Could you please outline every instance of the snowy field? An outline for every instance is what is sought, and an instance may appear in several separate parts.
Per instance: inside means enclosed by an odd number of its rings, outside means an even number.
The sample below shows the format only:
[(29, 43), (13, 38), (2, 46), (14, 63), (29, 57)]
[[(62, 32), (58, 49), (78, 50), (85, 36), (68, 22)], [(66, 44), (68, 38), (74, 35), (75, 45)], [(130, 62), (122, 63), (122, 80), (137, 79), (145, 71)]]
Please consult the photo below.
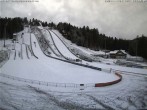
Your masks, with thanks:
[[(77, 66), (60, 61), (59, 61), (52, 59), (39, 59), (37, 60), (24, 60), (20, 61), (20, 60), (13, 61), (9, 61), (4, 65), (2, 69), (2, 73), (6, 74), (23, 78), (37, 80), (50, 82), (67, 83), (79, 83), (77, 84), (84, 83), (94, 83), (107, 82), (112, 81), (118, 79), (114, 74), (107, 73), (101, 72), (83, 67)], [(82, 80), (81, 78), (82, 76)], [(53, 63), (50, 63), (51, 62)]]
[(147, 87), (146, 82), (147, 84), (147, 78), (133, 76), (127, 75), (123, 75), (124, 78), (122, 82), (108, 87), (94, 88), (86, 89), (81, 91), (80, 88), (63, 88), (43, 86), (33, 84), (29, 84), (11, 80), (0, 77), (0, 105), (0, 109), (13, 110), (38, 110), (42, 109), (47, 110), (95, 110), (103, 109), (108, 110), (128, 110), (147, 109)]
[[(122, 81), (116, 84), (110, 86), (104, 87), (99, 87), (95, 88), (94, 83), (110, 82), (118, 79), (118, 77), (111, 73), (96, 70), (76, 65), (58, 60), (50, 58), (44, 55), (39, 45), (35, 35), (28, 33), (28, 29), (24, 30), (18, 34), (18, 42), (13, 43), (9, 40), (6, 41), (7, 48), (3, 48), (3, 41), (0, 41), (0, 50), (5, 50), (9, 49), (10, 53), (10, 58), (6, 63), (0, 62), (0, 110), (63, 110), (97, 110), (102, 109), (111, 110), (128, 110), (147, 109), (147, 69), (143, 69), (124, 67), (119, 66), (115, 65), (108, 65), (104, 63), (94, 62), (90, 62), (82, 61), (82, 63), (102, 68), (103, 69), (110, 69), (119, 71), (123, 71), (122, 77)], [(64, 55), (72, 58), (76, 58), (59, 39), (53, 32), (54, 40), (58, 48)], [(32, 81), (39, 81), (56, 83), (75, 84), (92, 84), (91, 87), (80, 86), (76, 87), (68, 87), (66, 86), (62, 87), (54, 86), (50, 86), (45, 84), (35, 83)], [(84, 53), (89, 54), (93, 51), (84, 49)], [(63, 39), (60, 33), (56, 31), (55, 32)], [(11, 77), (7, 77), (2, 74), (4, 74)], [(22, 36), (22, 32), (25, 34)], [(113, 62), (111, 60), (107, 62)], [(24, 81), (18, 79), (24, 79)], [(80, 49), (81, 47), (76, 46)], [(29, 81), (24, 82), (28, 79)]]

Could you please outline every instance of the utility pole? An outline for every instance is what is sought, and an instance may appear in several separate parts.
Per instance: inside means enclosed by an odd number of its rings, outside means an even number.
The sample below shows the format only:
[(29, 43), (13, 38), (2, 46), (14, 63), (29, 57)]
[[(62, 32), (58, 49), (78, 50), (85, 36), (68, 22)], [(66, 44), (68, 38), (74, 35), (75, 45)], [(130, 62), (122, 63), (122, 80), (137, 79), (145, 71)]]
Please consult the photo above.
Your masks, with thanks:
[(105, 58), (106, 56), (106, 37), (105, 39)]
[(5, 32), (4, 37), (4, 46), (5, 48), (5, 44), (6, 36), (6, 29), (8, 22), (5, 24), (4, 34)]
[(137, 58), (138, 50), (138, 37), (137, 35), (136, 42), (136, 60), (137, 62)]

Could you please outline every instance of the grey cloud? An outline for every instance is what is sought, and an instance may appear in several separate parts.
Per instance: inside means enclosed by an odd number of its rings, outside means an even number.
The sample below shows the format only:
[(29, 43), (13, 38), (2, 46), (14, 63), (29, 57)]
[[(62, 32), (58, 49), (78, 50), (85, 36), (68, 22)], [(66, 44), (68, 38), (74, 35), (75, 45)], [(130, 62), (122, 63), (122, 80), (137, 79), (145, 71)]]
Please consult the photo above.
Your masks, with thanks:
[(4, 16), (9, 16), (13, 17), (18, 16), (22, 17), (27, 16), (28, 18), (31, 13), (31, 19), (32, 17), (46, 21), (52, 21), (56, 23), (61, 22), (59, 21), (65, 22), (69, 22), (74, 25), (80, 26), (87, 25), (92, 28), (98, 28), (101, 33), (105, 33), (106, 35), (111, 36), (122, 38), (131, 39), (137, 36), (142, 34), (147, 35), (147, 30), (146, 32), (147, 26), (147, 4), (145, 3), (105, 3), (105, 0), (44, 0), (43, 2), (39, 0), (39, 3), (21, 4), (14, 4), (16, 3), (10, 4), (6, 4), (2, 6), (1, 11), (1, 16), (6, 17)]

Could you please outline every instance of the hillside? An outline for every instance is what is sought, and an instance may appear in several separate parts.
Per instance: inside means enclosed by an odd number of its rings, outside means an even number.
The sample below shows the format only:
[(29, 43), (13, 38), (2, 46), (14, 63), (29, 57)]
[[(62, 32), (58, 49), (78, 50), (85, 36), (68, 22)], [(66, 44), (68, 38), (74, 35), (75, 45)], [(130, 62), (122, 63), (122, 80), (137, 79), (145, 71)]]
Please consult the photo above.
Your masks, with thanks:
[(136, 56), (141, 56), (146, 59), (147, 59), (147, 52), (146, 45), (143, 45), (147, 43), (147, 36), (141, 35), (143, 36), (135, 36), (138, 37), (132, 40), (122, 39), (121, 39), (111, 36), (106, 36), (106, 35), (99, 32), (98, 29), (90, 29), (87, 25), (85, 28), (85, 26), (81, 28), (74, 26), (68, 23), (59, 23), (57, 26), (57, 28), (63, 36), (72, 42), (80, 46), (86, 47), (91, 49), (94, 50), (121, 50), (121, 49), (126, 51), (130, 54)]
[(0, 18), (0, 28), (1, 32), (0, 33), (0, 39), (4, 39), (13, 38), (13, 34), (20, 31), (21, 30), (23, 30), (23, 25), (26, 24), (37, 26), (39, 26), (41, 22), (43, 27), (48, 26), (51, 28), (58, 29), (60, 33), (62, 33), (63, 36), (72, 42), (80, 46), (81, 46), (92, 49), (93, 50), (124, 50), (128, 52), (130, 54), (134, 56), (140, 56), (146, 59), (147, 59), (147, 52), (146, 45), (144, 45), (147, 41), (147, 36), (144, 35), (140, 36), (137, 35), (133, 37), (137, 37), (134, 39), (129, 39), (131, 40), (125, 39), (119, 39), (119, 36), (117, 36), (118, 38), (111, 36), (106, 36), (105, 33), (100, 33), (98, 29), (94, 28), (95, 29), (91, 29), (87, 26), (79, 27), (73, 26), (69, 23), (63, 23), (61, 22), (56, 25), (56, 24), (52, 22), (52, 23), (43, 22), (39, 20), (33, 18), (32, 20), (28, 20), (27, 18)]
[(0, 109), (13, 110), (34, 110), (38, 109), (51, 110), (69, 110), (73, 109), (82, 110), (114, 109), (118, 110), (125, 109), (146, 109), (147, 106), (145, 102), (147, 101), (146, 94), (146, 77), (147, 69), (140, 68), (124, 67), (116, 65), (113, 63), (108, 65), (106, 62), (114, 62), (114, 59), (106, 59), (100, 58), (100, 62), (95, 61), (91, 62), (84, 60), (72, 53), (71, 48), (77, 48), (81, 53), (88, 57), (93, 53), (97, 53), (97, 52), (77, 45), (64, 38), (61, 33), (57, 30), (46, 27), (38, 26), (33, 26), (29, 27), (24, 27), (24, 29), (16, 34), (16, 41), (12, 41), (11, 39), (7, 39), (5, 43), (5, 48), (3, 44), (4, 40), (0, 40), (0, 82)]

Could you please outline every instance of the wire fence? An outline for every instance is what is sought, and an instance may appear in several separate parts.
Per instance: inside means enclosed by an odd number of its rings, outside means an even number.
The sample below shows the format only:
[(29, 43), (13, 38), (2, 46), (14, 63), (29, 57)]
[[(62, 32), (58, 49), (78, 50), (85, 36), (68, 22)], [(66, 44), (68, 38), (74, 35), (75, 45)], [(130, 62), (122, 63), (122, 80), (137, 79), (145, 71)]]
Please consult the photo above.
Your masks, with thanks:
[(0, 76), (14, 80), (27, 83), (41, 85), (47, 86), (58, 87), (62, 87), (66, 88), (69, 87), (74, 88), (78, 88), (82, 89), (92, 87), (100, 87), (107, 86), (118, 83), (119, 82), (122, 80), (122, 77), (119, 73), (115, 72), (115, 75), (119, 78), (115, 80), (114, 81), (102, 83), (92, 83), (82, 84), (68, 83), (62, 83), (48, 82), (36, 80), (22, 78), (9, 75), (1, 73), (0, 72)]
[(12, 80), (14, 80), (27, 83), (41, 85), (55, 87), (62, 87), (67, 88), (68, 87), (77, 88), (84, 87), (85, 88), (89, 87), (93, 87), (96, 85), (93, 83), (86, 84), (82, 84), (68, 83), (57, 83), (49, 82), (34, 80), (28, 79), (17, 77), (16, 77), (9, 75), (1, 73), (0, 72), (0, 76), (11, 79)]

